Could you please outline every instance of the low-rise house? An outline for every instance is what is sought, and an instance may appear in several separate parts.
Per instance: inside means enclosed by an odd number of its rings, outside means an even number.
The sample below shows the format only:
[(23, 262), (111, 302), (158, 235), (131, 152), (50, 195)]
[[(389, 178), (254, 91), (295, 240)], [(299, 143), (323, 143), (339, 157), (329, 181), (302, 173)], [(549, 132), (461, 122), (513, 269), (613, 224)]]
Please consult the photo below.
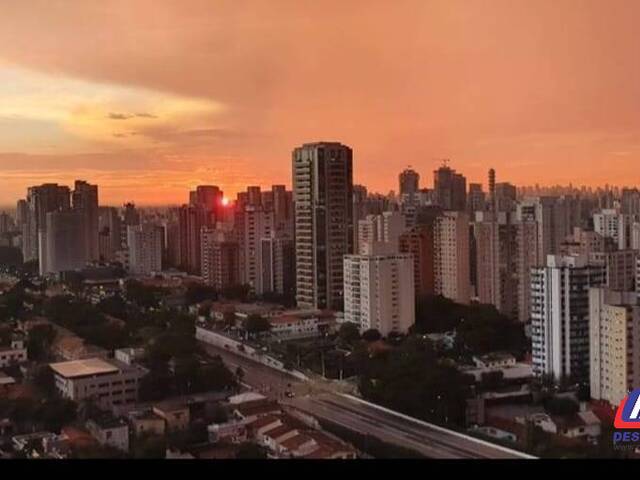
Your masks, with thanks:
[(15, 451), (20, 453), (28, 458), (41, 458), (62, 459), (68, 456), (69, 449), (68, 440), (65, 435), (57, 435), (51, 432), (36, 432), (12, 437), (12, 444)]
[(4, 396), (10, 393), (10, 392), (16, 384), (16, 380), (12, 377), (1, 371), (0, 372), (0, 396)]
[(14, 335), (9, 345), (4, 346), (0, 346), (0, 368), (9, 367), (7, 366), (23, 363), (27, 361), (27, 349), (25, 345), (23, 337), (19, 335)]
[(280, 405), (274, 401), (263, 399), (265, 400), (255, 400), (242, 403), (235, 406), (233, 413), (236, 417), (250, 421), (254, 420), (262, 416), (270, 414), (278, 414), (282, 412)]
[(55, 386), (61, 396), (79, 402), (85, 400), (93, 400), (99, 408), (110, 409), (124, 405), (134, 404), (138, 398), (138, 388), (140, 380), (149, 372), (139, 365), (127, 365), (115, 360), (106, 360), (99, 358), (90, 358), (81, 360), (53, 363), (49, 365), (54, 372)]
[(109, 416), (105, 416), (87, 421), (86, 428), (97, 441), (103, 446), (109, 446), (124, 452), (128, 452), (130, 447), (129, 442), (129, 428), (127, 424), (124, 420), (114, 418)]
[[(528, 416), (527, 419), (547, 433), (553, 434), (572, 439), (581, 439), (592, 440), (597, 439), (601, 432), (601, 420), (591, 411), (585, 410), (569, 415), (560, 416), (558, 415), (550, 415), (546, 413), (539, 413)], [(520, 417), (515, 420), (522, 425), (526, 423), (525, 417)]]
[(216, 423), (212, 424), (207, 427), (208, 437), (210, 443), (226, 442), (235, 444), (245, 442), (248, 437), (248, 430), (247, 426), (248, 422), (245, 420), (232, 419), (223, 423)]
[(190, 424), (190, 411), (188, 406), (182, 403), (172, 402), (163, 402), (153, 406), (153, 413), (166, 421), (166, 430), (170, 432), (186, 430)]
[(144, 411), (134, 411), (129, 414), (129, 418), (132, 434), (136, 437), (148, 434), (160, 436), (164, 436), (166, 431), (166, 423), (165, 419), (157, 415), (151, 410)]

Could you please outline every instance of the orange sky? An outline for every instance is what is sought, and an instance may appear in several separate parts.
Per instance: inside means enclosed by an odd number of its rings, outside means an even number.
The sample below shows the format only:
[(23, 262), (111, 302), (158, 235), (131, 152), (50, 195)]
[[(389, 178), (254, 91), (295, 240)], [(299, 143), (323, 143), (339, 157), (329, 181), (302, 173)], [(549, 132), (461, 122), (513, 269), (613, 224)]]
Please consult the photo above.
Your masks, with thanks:
[(432, 171), (444, 156), (471, 181), (485, 181), (485, 171), (493, 165), (500, 179), (516, 183), (639, 184), (640, 172), (640, 70), (637, 21), (640, 16), (640, 2), (633, 0), (198, 0), (29, 0), (3, 3), (0, 22), (0, 204), (13, 203), (29, 185), (49, 181), (68, 183), (78, 177), (100, 184), (102, 203), (134, 200), (142, 204), (186, 201), (188, 189), (199, 183), (218, 184), (231, 196), (248, 184), (290, 183), (290, 151), (305, 141), (338, 140), (354, 148), (355, 181), (379, 192), (397, 188), (397, 173), (409, 163), (422, 174), (425, 185), (432, 185)]

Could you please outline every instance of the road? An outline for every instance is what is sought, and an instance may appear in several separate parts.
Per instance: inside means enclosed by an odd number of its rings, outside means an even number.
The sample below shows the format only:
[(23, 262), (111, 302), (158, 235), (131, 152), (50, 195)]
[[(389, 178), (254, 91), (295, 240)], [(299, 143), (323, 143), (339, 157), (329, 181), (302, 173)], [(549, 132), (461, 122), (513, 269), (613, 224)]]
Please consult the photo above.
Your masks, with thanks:
[[(429, 458), (448, 459), (495, 459), (528, 458), (524, 454), (419, 421), (350, 397), (329, 391), (331, 383), (304, 382), (292, 376), (220, 348), (201, 343), (208, 355), (220, 355), (225, 363), (234, 371), (240, 366), (244, 372), (243, 384), (267, 396), (290, 405), (316, 417), (336, 423), (356, 432), (372, 435), (385, 442), (414, 450)], [(295, 398), (287, 398), (284, 393), (288, 390), (295, 394)]]
[(403, 447), (413, 449), (429, 458), (448, 459), (503, 459), (526, 458), (526, 455), (460, 434), (406, 418), (373, 406), (365, 402), (360, 402), (341, 395), (329, 394), (321, 394), (312, 397), (308, 396), (297, 398), (286, 402), (299, 409), (319, 418), (328, 420), (357, 432), (372, 435), (383, 441)]
[(291, 375), (274, 369), (221, 348), (201, 342), (199, 343), (209, 355), (214, 356), (219, 355), (231, 371), (235, 373), (238, 367), (242, 368), (244, 375), (242, 382), (245, 386), (257, 391), (270, 398), (281, 400), (285, 398), (287, 389), (297, 396), (306, 395), (311, 393), (311, 386)]

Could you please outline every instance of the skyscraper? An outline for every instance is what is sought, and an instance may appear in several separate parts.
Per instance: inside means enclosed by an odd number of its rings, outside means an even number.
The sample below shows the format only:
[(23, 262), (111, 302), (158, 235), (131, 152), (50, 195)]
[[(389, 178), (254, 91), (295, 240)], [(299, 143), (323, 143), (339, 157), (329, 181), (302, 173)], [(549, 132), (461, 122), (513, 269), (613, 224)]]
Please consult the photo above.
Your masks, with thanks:
[(127, 227), (128, 246), (129, 256), (129, 272), (135, 275), (150, 275), (154, 273), (158, 273), (162, 271), (162, 260), (163, 238), (164, 234), (163, 227), (152, 224), (145, 223), (138, 225), (131, 225)]
[(434, 258), (435, 292), (459, 303), (468, 304), (470, 300), (470, 256), (469, 239), (470, 235), (468, 215), (464, 212), (445, 212), (434, 220)]
[(531, 320), (533, 367), (535, 376), (549, 375), (558, 380), (565, 378), (578, 382), (587, 382), (589, 377), (589, 288), (605, 284), (605, 266), (600, 264), (590, 264), (586, 256), (571, 256), (549, 255), (545, 266), (533, 267), (531, 273)]
[(99, 225), (98, 186), (90, 184), (85, 181), (80, 180), (76, 180), (72, 196), (72, 205), (73, 209), (81, 213), (83, 217), (84, 227), (84, 240), (86, 244), (86, 253), (88, 261), (97, 261), (99, 258), (99, 244), (98, 239)]
[(47, 225), (46, 220), (47, 213), (62, 210), (68, 210), (70, 207), (70, 191), (68, 187), (55, 184), (45, 184), (28, 188), (27, 196), (28, 212), (28, 224), (24, 230), (23, 245), (23, 255), (25, 261), (39, 259), (40, 271), (41, 275), (45, 273), (47, 250), (45, 242)]
[(466, 191), (466, 178), (444, 164), (443, 166), (434, 171), (434, 183), (435, 199), (437, 204), (446, 210), (461, 211), (465, 211), (467, 206)]
[(40, 268), (41, 275), (54, 274), (83, 268), (87, 261), (87, 244), (85, 240), (85, 218), (83, 212), (66, 209), (68, 210), (52, 211), (47, 213), (45, 217), (46, 221), (46, 227), (41, 238), (40, 248), (43, 252)]
[(296, 291), (296, 299), (299, 306), (305, 308), (329, 308), (338, 310), (342, 308), (343, 296), (343, 256), (354, 251), (353, 220), (352, 149), (339, 143), (321, 142), (307, 144), (295, 149), (292, 156), (293, 188), (295, 211)]

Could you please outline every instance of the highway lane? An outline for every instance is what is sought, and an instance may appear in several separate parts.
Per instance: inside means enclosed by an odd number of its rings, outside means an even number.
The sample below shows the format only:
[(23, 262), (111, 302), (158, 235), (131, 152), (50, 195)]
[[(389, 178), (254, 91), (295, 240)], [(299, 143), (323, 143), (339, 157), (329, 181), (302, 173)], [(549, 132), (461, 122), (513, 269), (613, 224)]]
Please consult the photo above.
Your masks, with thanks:
[(277, 370), (223, 349), (203, 342), (199, 342), (208, 355), (213, 356), (219, 355), (231, 371), (235, 373), (238, 367), (242, 368), (244, 374), (242, 383), (256, 391), (261, 393), (270, 398), (281, 400), (285, 398), (285, 391), (291, 391), (297, 396), (311, 394), (311, 386), (291, 375)]
[(372, 435), (384, 441), (414, 450), (430, 458), (455, 459), (474, 459), (523, 458), (520, 454), (484, 442), (458, 435), (454, 432), (444, 431), (406, 419), (339, 395), (324, 394), (316, 397), (304, 397), (288, 402), (300, 409), (314, 415), (342, 425), (361, 433)]

